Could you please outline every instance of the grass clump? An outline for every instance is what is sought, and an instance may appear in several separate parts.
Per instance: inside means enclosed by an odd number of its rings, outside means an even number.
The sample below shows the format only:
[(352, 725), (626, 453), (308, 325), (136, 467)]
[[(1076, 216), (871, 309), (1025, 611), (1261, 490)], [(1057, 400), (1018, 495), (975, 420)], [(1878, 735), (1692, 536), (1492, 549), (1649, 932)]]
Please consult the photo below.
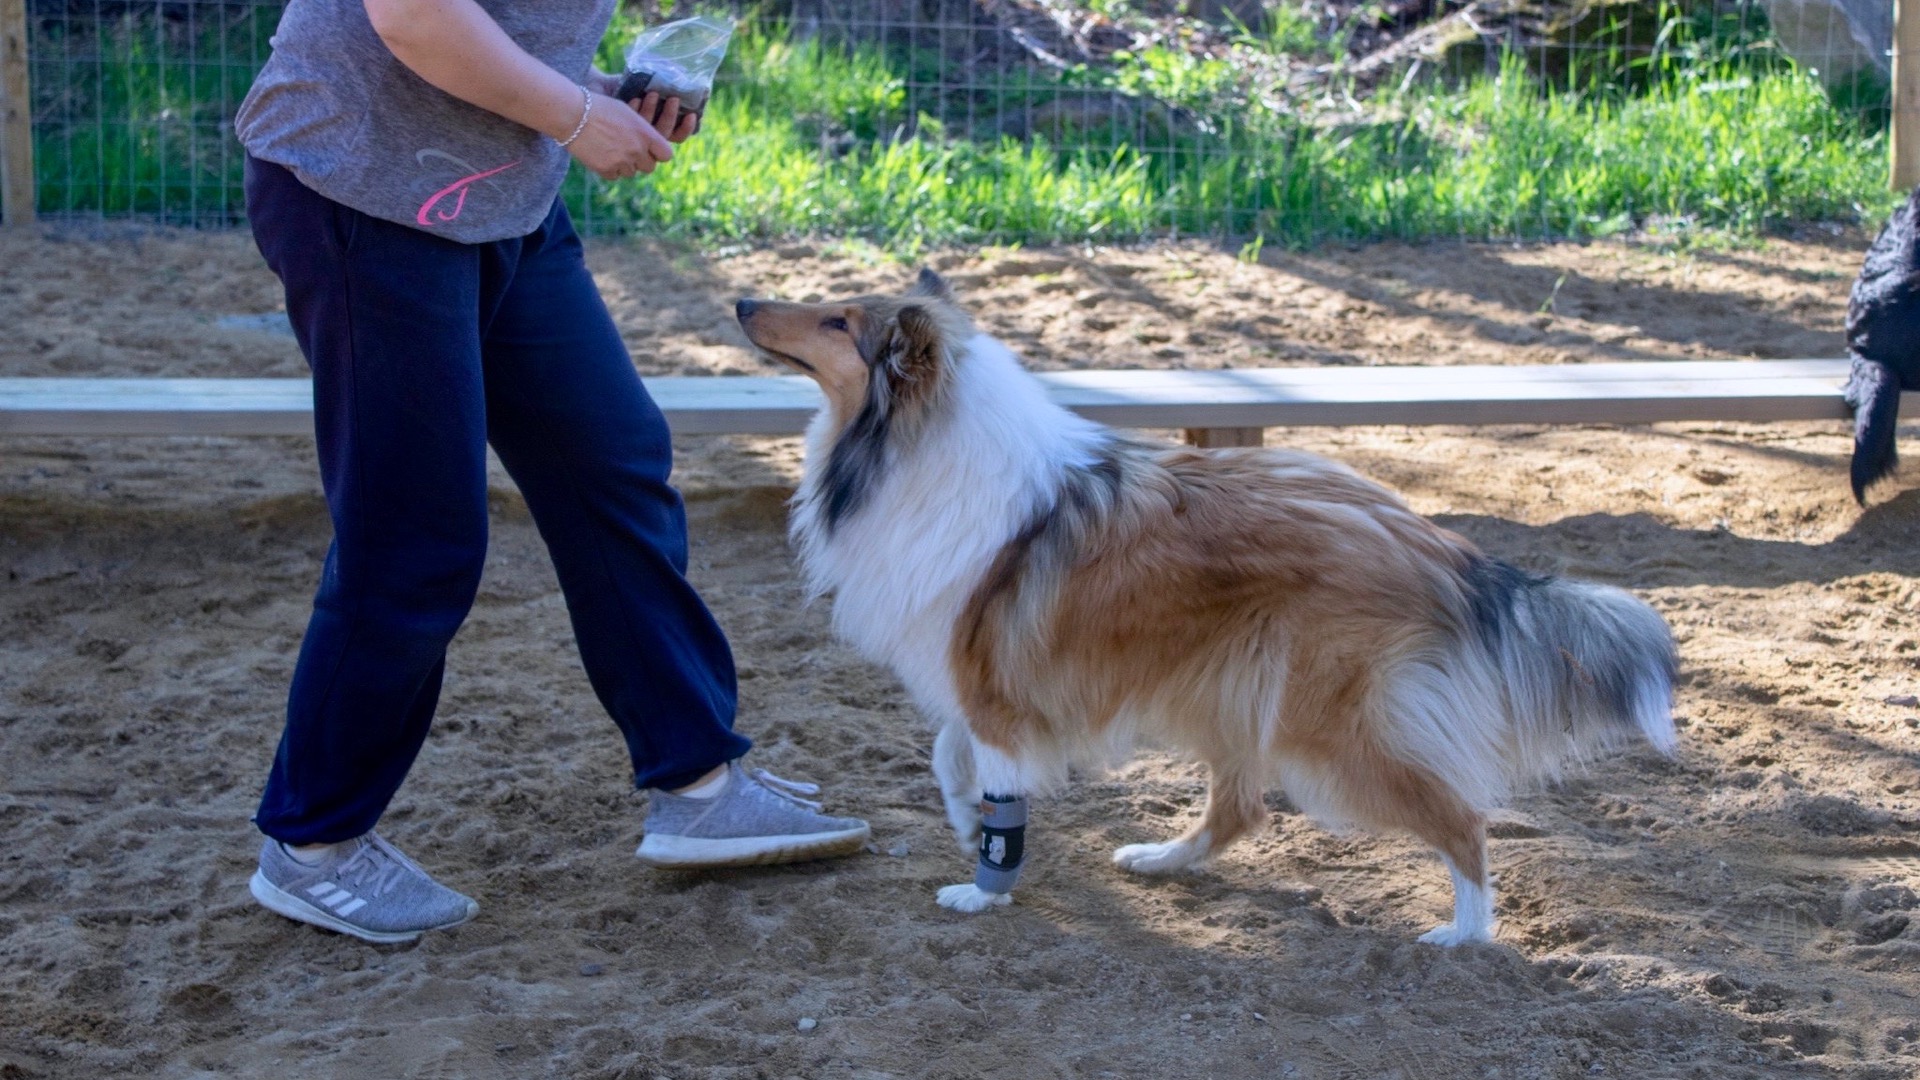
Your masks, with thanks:
[[(1114, 241), (1175, 233), (1253, 237), (1300, 247), (1324, 240), (1597, 237), (1654, 224), (1748, 236), (1794, 221), (1874, 221), (1889, 211), (1881, 112), (1853, 107), (1752, 34), (1731, 44), (1676, 18), (1652, 53), (1603, 55), (1548, 80), (1509, 55), (1490, 74), (1401, 85), (1396, 82), (1329, 117), (1244, 91), (1245, 65), (1155, 47), (1098, 70), (1018, 69), (970, 86), (940, 72), (939, 54), (795, 35), (776, 21), (742, 23), (699, 136), (652, 176), (602, 185), (574, 176), (566, 196), (585, 225), (647, 234), (735, 242), (809, 235), (861, 239), (908, 255), (929, 243)], [(36, 147), (42, 211), (137, 215), (197, 222), (240, 220), (239, 154), (230, 132), (231, 115), (260, 61), (275, 11), (249, 7), (241, 16), (189, 26), (156, 23), (150, 16), (42, 28), (36, 43)], [(1332, 46), (1303, 16), (1269, 29), (1260, 49), (1325, 54)], [(623, 12), (602, 49), (601, 66), (613, 70), (639, 22)]]
[(1411, 91), (1390, 103), (1397, 117), (1336, 128), (1289, 132), (1251, 162), (1202, 163), (1196, 170), (1225, 169), (1233, 175), (1208, 181), (1217, 189), (1251, 189), (1263, 202), (1254, 231), (1303, 243), (1325, 235), (1351, 238), (1449, 236), (1508, 238), (1608, 235), (1659, 219), (1748, 234), (1789, 222), (1874, 219), (1891, 209), (1884, 182), (1885, 139), (1833, 109), (1815, 75), (1797, 68), (1752, 75), (1714, 69), (1675, 71), (1633, 95), (1541, 90), (1511, 56), (1498, 74), (1452, 89)]
[(263, 60), (280, 11), (269, 7), (195, 6), (193, 18), (163, 18), (131, 10), (92, 21), (69, 17), (35, 23), (30, 53), (37, 202), (42, 213), (93, 213), (146, 217), (185, 224), (225, 224), (240, 218), (241, 152), (231, 130), (232, 118)]
[[(837, 51), (772, 30), (739, 42), (703, 134), (654, 176), (603, 187), (591, 193), (596, 217), (649, 233), (742, 239), (807, 234), (856, 235), (893, 248), (988, 239), (1032, 242), (1139, 237), (1166, 232), (1263, 236), (1298, 246), (1326, 239), (1599, 237), (1661, 220), (1745, 235), (1804, 220), (1871, 220), (1887, 212), (1884, 135), (1836, 106), (1814, 73), (1780, 61), (1758, 68), (1726, 59), (1666, 65), (1623, 86), (1543, 87), (1517, 57), (1506, 57), (1497, 72), (1455, 84), (1427, 83), (1376, 97), (1364, 112), (1336, 123), (1251, 109), (1211, 117), (1205, 126), (1089, 125), (1062, 141), (963, 138), (931, 116), (903, 117), (900, 75), (876, 50)], [(1215, 60), (1183, 70), (1163, 51), (1100, 90), (1128, 100), (1220, 101), (1223, 72)]]

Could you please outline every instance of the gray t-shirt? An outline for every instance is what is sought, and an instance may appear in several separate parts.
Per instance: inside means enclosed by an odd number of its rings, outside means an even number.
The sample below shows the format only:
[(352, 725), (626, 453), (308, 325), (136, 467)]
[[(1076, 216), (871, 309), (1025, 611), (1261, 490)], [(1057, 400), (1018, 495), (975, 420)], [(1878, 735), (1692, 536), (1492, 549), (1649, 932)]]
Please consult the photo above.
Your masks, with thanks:
[[(553, 139), (435, 89), (400, 63), (374, 31), (362, 0), (290, 0), (271, 43), (272, 53), (238, 112), (235, 130), (253, 157), (285, 166), (315, 192), (362, 212), (467, 244), (524, 236), (538, 227), (548, 212), (567, 171), (569, 156)], [(586, 80), (596, 46), (609, 25), (615, 0), (478, 0), (521, 48), (575, 82)]]

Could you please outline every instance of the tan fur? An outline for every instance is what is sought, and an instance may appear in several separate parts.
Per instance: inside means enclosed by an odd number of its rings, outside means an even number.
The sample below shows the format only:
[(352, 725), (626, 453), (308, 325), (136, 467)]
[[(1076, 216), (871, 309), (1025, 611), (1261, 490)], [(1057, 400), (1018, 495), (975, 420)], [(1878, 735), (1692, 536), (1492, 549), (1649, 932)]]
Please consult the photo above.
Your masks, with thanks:
[[(753, 343), (776, 358), (813, 378), (821, 386), (840, 428), (851, 422), (866, 397), (870, 369), (857, 344), (870, 321), (865, 310), (857, 305), (804, 304), (761, 301), (750, 316), (743, 316), (740, 322)], [(838, 317), (848, 321), (847, 332), (827, 327), (827, 320)]]
[[(1012, 544), (972, 598), (954, 640), (953, 662), (975, 738), (1013, 756), (1102, 731), (1126, 710), (1142, 714), (1153, 732), (1200, 756), (1213, 774), (1207, 811), (1189, 839), (1203, 832), (1215, 852), (1265, 820), (1261, 797), (1280, 758), (1320, 773), (1347, 796), (1338, 811), (1354, 823), (1413, 832), (1438, 848), (1471, 880), (1484, 880), (1484, 831), (1481, 816), (1425, 768), (1392, 757), (1374, 726), (1384, 719), (1371, 711), (1373, 680), (1395, 653), (1419, 649), (1437, 633), (1431, 613), (1446, 603), (1468, 543), (1420, 518), (1388, 491), (1331, 462), (1283, 451), (1170, 449), (1142, 455), (1101, 527), (1073, 539), (1074, 561), (1056, 580), (1037, 582), (1022, 577), (1030, 552)], [(1228, 699), (1259, 663), (1270, 667), (1285, 688), (1277, 715), (1248, 717), (1242, 701)], [(1020, 593), (1036, 589), (1046, 596), (1031, 602)]]
[[(1114, 862), (1137, 873), (1171, 872), (1204, 860), (1263, 823), (1265, 790), (1278, 782), (1311, 815), (1334, 822), (1414, 833), (1438, 850), (1454, 870), (1455, 919), (1421, 938), (1444, 945), (1489, 939), (1494, 923), (1483, 812), (1518, 782), (1549, 775), (1588, 749), (1640, 738), (1663, 750), (1671, 745), (1672, 640), (1658, 614), (1621, 590), (1527, 575), (1420, 517), (1389, 491), (1330, 461), (1284, 450), (1175, 448), (1125, 439), (1061, 413), (1000, 343), (974, 334), (938, 276), (926, 271), (908, 297), (811, 306), (741, 303), (741, 321), (754, 341), (819, 378), (833, 407), (809, 433), (807, 476), (795, 503), (794, 534), (814, 581), (836, 591), (835, 625), (870, 658), (886, 658), (944, 726), (934, 758), (950, 820), (963, 840), (979, 837), (978, 794), (1020, 797), (1057, 785), (1070, 762), (1110, 755), (1141, 734), (1196, 754), (1211, 774), (1203, 820), (1178, 841), (1120, 847)], [(1008, 902), (1008, 879), (942, 888), (940, 904), (977, 912)]]
[[(946, 298), (944, 282), (936, 286), (926, 284), (902, 297), (861, 297), (833, 305), (756, 301), (750, 313), (743, 313), (739, 320), (751, 342), (780, 361), (814, 378), (827, 398), (838, 430), (847, 427), (867, 401), (875, 366), (885, 362), (894, 396), (893, 407), (909, 415), (926, 407), (936, 387), (950, 348), (971, 333), (970, 320)], [(846, 323), (842, 330), (832, 320)]]

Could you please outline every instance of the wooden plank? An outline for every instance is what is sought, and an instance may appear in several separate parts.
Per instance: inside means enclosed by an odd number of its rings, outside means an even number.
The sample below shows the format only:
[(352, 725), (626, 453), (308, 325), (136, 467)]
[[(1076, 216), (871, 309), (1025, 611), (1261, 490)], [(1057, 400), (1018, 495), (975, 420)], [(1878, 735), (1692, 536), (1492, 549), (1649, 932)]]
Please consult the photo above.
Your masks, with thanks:
[(1315, 384), (1358, 385), (1421, 383), (1433, 384), (1486, 383), (1542, 383), (1555, 385), (1680, 379), (1697, 380), (1773, 381), (1785, 376), (1845, 379), (1848, 369), (1847, 360), (1821, 359), (1788, 360), (1615, 362), (1586, 364), (1402, 366), (1357, 367), (1347, 366), (1202, 370), (1170, 369), (1139, 370), (1105, 369), (1042, 373), (1038, 377), (1054, 385), (1097, 387), (1111, 384), (1128, 388), (1158, 386), (1289, 386)]
[(1119, 378), (1134, 373), (1072, 373), (1076, 378), (1046, 376), (1059, 403), (1118, 427), (1231, 427), (1369, 424), (1640, 423), (1667, 420), (1781, 420), (1837, 418), (1847, 414), (1839, 393), (1846, 363), (1828, 362), (1824, 377), (1778, 372), (1773, 378), (1698, 379), (1680, 363), (1655, 378), (1554, 377), (1554, 369), (1533, 368), (1525, 377), (1476, 378), (1472, 369), (1456, 368), (1452, 379), (1436, 380), (1413, 369), (1342, 369), (1336, 379), (1324, 368), (1295, 380), (1288, 371), (1181, 373), (1181, 380)]
[(1183, 439), (1189, 445), (1200, 448), (1257, 447), (1264, 446), (1265, 429), (1261, 427), (1246, 427), (1242, 428), (1187, 428), (1183, 430)]
[(694, 377), (649, 378), (645, 381), (649, 392), (665, 414), (674, 433), (689, 435), (724, 434), (796, 434), (803, 431), (824, 402), (814, 381), (804, 376)]
[(1892, 97), (1890, 151), (1890, 184), (1894, 191), (1905, 193), (1920, 184), (1920, 0), (1894, 0), (1893, 46), (1891, 52)]
[[(1240, 429), (1242, 433), (1266, 427), (1379, 424), (1634, 423), (1675, 420), (1757, 421), (1843, 418), (1848, 414), (1839, 392), (1848, 364), (1844, 360), (1429, 368), (1407, 367), (1266, 369), (1225, 371), (1079, 371), (1040, 375), (1054, 400), (1095, 420), (1117, 427)], [(311, 386), (304, 379), (178, 379), (0, 378), (0, 435), (304, 435), (311, 430)], [(655, 378), (646, 382), (677, 434), (793, 434), (802, 431), (821, 404), (819, 391), (804, 376)], [(1920, 394), (1907, 394), (1903, 407), (1920, 411)]]
[(0, 434), (161, 435), (271, 435), (312, 433), (312, 389), (307, 379), (0, 378)]
[(35, 221), (35, 182), (33, 156), (26, 0), (0, 0), (0, 224), (25, 225)]
[(1628, 423), (1668, 420), (1769, 420), (1834, 418), (1846, 415), (1838, 390), (1848, 370), (1846, 361), (1796, 361), (1633, 363), (1589, 365), (1270, 369), (1224, 371), (1075, 372), (1044, 375), (1058, 402), (1116, 427), (1244, 427), (1366, 424)]
[[(312, 433), (312, 393), (310, 379), (20, 378), (0, 378), (0, 435), (261, 435)], [(795, 433), (802, 431), (820, 405), (821, 397), (811, 380), (796, 376), (745, 378), (664, 378), (647, 383), (678, 434)]]

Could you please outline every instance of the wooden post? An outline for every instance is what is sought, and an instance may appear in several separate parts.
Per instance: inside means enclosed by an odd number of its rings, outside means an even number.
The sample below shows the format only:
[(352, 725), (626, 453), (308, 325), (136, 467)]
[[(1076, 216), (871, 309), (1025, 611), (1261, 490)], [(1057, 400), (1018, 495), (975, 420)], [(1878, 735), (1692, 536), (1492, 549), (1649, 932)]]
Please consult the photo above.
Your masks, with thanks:
[(1895, 0), (1892, 56), (1891, 151), (1891, 187), (1898, 192), (1905, 192), (1920, 185), (1920, 0)]
[(27, 225), (35, 220), (35, 187), (28, 49), (26, 0), (0, 0), (0, 221), (7, 225)]
[(1257, 447), (1264, 446), (1265, 429), (1257, 427), (1245, 428), (1193, 428), (1183, 429), (1185, 441), (1190, 445), (1200, 448)]

